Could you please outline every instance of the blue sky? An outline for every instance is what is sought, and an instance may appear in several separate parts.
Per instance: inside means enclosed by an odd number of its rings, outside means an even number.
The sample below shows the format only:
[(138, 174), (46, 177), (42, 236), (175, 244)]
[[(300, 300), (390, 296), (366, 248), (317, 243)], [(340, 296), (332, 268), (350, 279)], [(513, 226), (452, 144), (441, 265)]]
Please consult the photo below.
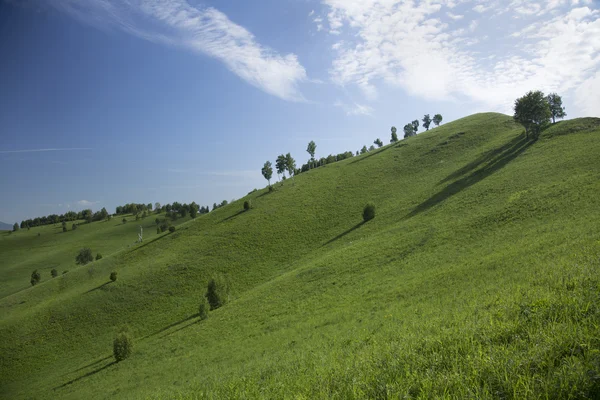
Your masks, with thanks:
[(365, 0), (160, 1), (156, 0), (0, 0), (0, 186), (0, 221), (12, 223), (27, 218), (87, 208), (114, 210), (115, 206), (131, 202), (192, 202), (204, 205), (240, 197), (267, 184), (259, 172), (264, 162), (290, 151), (300, 165), (307, 161), (306, 144), (313, 139), (317, 144), (317, 157), (357, 149), (379, 137), (387, 144), (391, 125), (399, 127), (426, 114), (442, 113), (446, 122), (480, 111), (510, 112), (514, 99), (531, 89), (561, 93), (569, 117), (598, 116), (600, 105), (600, 4), (589, 0), (431, 0), (427, 1)]

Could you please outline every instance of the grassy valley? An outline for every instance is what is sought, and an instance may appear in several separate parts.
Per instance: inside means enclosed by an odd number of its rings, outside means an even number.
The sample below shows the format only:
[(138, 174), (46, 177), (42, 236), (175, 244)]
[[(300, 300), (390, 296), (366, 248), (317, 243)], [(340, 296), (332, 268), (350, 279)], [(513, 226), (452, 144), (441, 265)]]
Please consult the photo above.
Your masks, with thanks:
[[(95, 222), (61, 234), (58, 227), (50, 226), (1, 235), (0, 391), (5, 398), (358, 398), (597, 398), (600, 394), (600, 157), (600, 118), (587, 118), (560, 122), (545, 130), (537, 141), (526, 140), (522, 127), (504, 114), (487, 113), (470, 116), (366, 154), (318, 168), (259, 191), (219, 209), (179, 225), (174, 233), (156, 235), (153, 215), (145, 220), (149, 240), (134, 245), (138, 223)], [(230, 301), (203, 320), (196, 316), (209, 279), (217, 274), (230, 284)], [(134, 353), (126, 361), (114, 363), (111, 345), (117, 331), (126, 325), (135, 337)], [(74, 265), (74, 256), (83, 245), (105, 257), (81, 268)], [(376, 206), (376, 218), (365, 223), (362, 219), (363, 206), (370, 201)], [(26, 289), (32, 268), (43, 271), (43, 283)], [(69, 272), (51, 280), (49, 271), (57, 265)], [(250, 199), (254, 208), (243, 212), (243, 201)], [(118, 281), (109, 281), (111, 271), (118, 271)]]

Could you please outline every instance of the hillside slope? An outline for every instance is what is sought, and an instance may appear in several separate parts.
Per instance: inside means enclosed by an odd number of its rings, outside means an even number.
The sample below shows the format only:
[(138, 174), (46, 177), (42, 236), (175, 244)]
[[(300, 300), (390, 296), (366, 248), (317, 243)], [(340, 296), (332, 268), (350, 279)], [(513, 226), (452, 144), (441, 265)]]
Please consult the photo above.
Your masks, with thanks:
[(0, 222), (0, 231), (8, 231), (12, 230), (13, 226), (10, 224), (2, 222)]
[[(600, 314), (600, 159), (600, 119), (581, 119), (562, 122), (546, 130), (537, 142), (526, 142), (521, 129), (506, 115), (487, 113), (468, 117), (368, 154), (311, 171), (277, 185), (274, 193), (263, 190), (250, 195), (254, 209), (241, 213), (243, 199), (182, 226), (176, 233), (118, 254), (0, 300), (1, 363), (0, 381), (3, 392), (10, 398), (147, 398), (199, 397), (220, 398), (352, 398), (419, 397), (534, 398), (597, 397), (600, 393), (600, 349), (598, 326)], [(227, 277), (232, 288), (232, 300), (200, 322), (195, 314), (209, 278), (217, 273)], [(111, 344), (118, 327), (127, 323), (136, 336), (136, 350), (131, 358), (115, 365), (111, 359)], [(360, 212), (368, 200), (377, 204), (377, 218), (363, 225)], [(106, 283), (111, 270), (119, 272), (117, 283)]]

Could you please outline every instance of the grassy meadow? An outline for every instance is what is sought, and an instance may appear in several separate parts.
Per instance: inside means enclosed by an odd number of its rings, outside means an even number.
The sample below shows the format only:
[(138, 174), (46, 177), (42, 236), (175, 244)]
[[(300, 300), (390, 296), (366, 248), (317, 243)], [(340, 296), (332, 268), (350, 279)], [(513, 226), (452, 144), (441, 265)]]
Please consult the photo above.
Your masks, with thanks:
[[(226, 206), (178, 226), (175, 233), (156, 235), (154, 216), (146, 218), (149, 241), (128, 247), (135, 239), (136, 223), (96, 222), (62, 234), (53, 226), (4, 235), (0, 241), (2, 282), (0, 298), (0, 398), (139, 398), (143, 399), (208, 398), (382, 399), (387, 398), (600, 398), (600, 118), (589, 118), (560, 122), (544, 131), (538, 141), (526, 141), (521, 127), (505, 114), (486, 113), (470, 116), (369, 153), (322, 167), (276, 184), (273, 193), (264, 188)], [(230, 301), (201, 321), (196, 314), (210, 277), (218, 275), (229, 282)], [(133, 356), (117, 364), (112, 357), (112, 342), (118, 330), (126, 325), (135, 337)], [(85, 245), (105, 258), (83, 267), (73, 265), (77, 250)], [(376, 218), (363, 224), (362, 210), (367, 201), (376, 204)], [(43, 283), (26, 290), (32, 268), (43, 271)], [(70, 272), (51, 280), (49, 272), (56, 264)], [(250, 199), (254, 208), (244, 213), (243, 201)], [(108, 279), (111, 271), (119, 272), (116, 283)]]

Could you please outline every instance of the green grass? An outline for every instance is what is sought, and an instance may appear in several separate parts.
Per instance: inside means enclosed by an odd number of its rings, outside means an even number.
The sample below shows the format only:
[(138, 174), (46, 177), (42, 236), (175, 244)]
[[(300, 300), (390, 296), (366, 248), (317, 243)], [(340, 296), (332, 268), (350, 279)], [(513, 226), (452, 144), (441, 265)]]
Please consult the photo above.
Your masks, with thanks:
[[(320, 168), (275, 185), (275, 193), (262, 190), (178, 228), (176, 232), (117, 253), (88, 267), (72, 268), (67, 275), (0, 299), (0, 388), (10, 398), (370, 398), (597, 398), (600, 394), (600, 157), (600, 119), (563, 121), (547, 129), (537, 142), (525, 142), (522, 130), (508, 116), (487, 113), (471, 116), (374, 152)], [(202, 321), (195, 315), (209, 279), (217, 273), (227, 278), (232, 290), (231, 301)], [(133, 357), (117, 364), (111, 358), (112, 341), (122, 325), (128, 325), (136, 339)], [(365, 203), (374, 202), (377, 216), (366, 224), (361, 221)], [(253, 209), (242, 213), (245, 199), (252, 199)], [(111, 270), (118, 270), (118, 281), (107, 283)]]

